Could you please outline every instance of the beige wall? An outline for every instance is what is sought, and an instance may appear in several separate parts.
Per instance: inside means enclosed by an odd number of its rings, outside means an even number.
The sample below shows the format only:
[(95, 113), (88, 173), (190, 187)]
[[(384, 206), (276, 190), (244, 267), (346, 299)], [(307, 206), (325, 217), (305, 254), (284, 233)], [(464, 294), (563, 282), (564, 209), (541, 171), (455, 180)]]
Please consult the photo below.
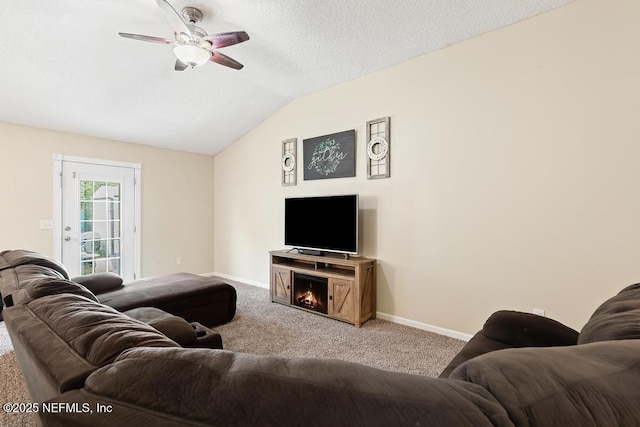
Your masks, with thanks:
[[(269, 281), (268, 250), (283, 248), (283, 199), (289, 196), (360, 193), (363, 227), (361, 253), (379, 259), (378, 312), (469, 334), (477, 331), (489, 314), (498, 309), (546, 309), (547, 315), (579, 329), (598, 303), (624, 286), (640, 280), (640, 195), (637, 163), (640, 158), (640, 48), (640, 3), (636, 0), (578, 0), (568, 6), (310, 96), (298, 98), (215, 158), (215, 267), (218, 272), (264, 284)], [(353, 128), (357, 131), (357, 177), (305, 182), (299, 167), (297, 187), (280, 186), (280, 141), (297, 136), (300, 163), (303, 139)], [(392, 178), (385, 180), (365, 180), (365, 121), (389, 115), (392, 121)]]
[[(188, 271), (196, 273), (212, 272), (213, 268), (213, 171), (214, 161), (212, 157), (51, 131), (0, 123), (0, 200), (2, 204), (0, 211), (0, 250), (22, 248), (53, 255), (53, 230), (39, 230), (39, 220), (53, 218), (53, 153), (136, 163), (142, 164), (142, 189), (141, 272), (144, 277), (178, 271)], [(183, 265), (176, 265), (176, 257), (182, 257)]]

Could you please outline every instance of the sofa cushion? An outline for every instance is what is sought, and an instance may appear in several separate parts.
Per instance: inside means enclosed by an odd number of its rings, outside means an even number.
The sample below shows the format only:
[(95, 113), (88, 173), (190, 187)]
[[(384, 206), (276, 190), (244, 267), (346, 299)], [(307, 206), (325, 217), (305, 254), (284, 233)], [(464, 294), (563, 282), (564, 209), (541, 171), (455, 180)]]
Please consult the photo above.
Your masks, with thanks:
[(115, 273), (109, 272), (102, 272), (100, 273), (95, 273), (82, 276), (73, 277), (71, 280), (75, 282), (80, 283), (96, 295), (123, 287), (123, 279)]
[(25, 304), (44, 296), (61, 294), (65, 293), (79, 295), (87, 298), (98, 303), (98, 301), (94, 294), (83, 286), (77, 283), (63, 279), (38, 278), (23, 281), (23, 289), (18, 290), (4, 297), (3, 300), (5, 306), (10, 307), (16, 304)]
[(37, 265), (53, 269), (61, 274), (65, 279), (69, 279), (68, 273), (65, 267), (60, 263), (54, 259), (36, 252), (25, 250), (9, 250), (0, 252), (0, 270), (4, 270), (10, 268), (28, 264), (33, 265)]
[(143, 348), (126, 351), (112, 364), (94, 372), (85, 383), (87, 394), (100, 400), (138, 406), (148, 413), (165, 413), (167, 418), (173, 416), (185, 423), (189, 420), (205, 425), (308, 426), (420, 425), (429, 426), (513, 426), (504, 409), (483, 387), (460, 381), (442, 380), (381, 370), (358, 364), (334, 360), (306, 359), (291, 359), (235, 353), (222, 350), (195, 349)]
[(625, 287), (618, 294), (604, 302), (593, 314), (589, 320), (582, 329), (578, 338), (578, 344), (583, 344), (592, 342), (612, 340), (636, 339), (640, 338), (640, 283)]
[(4, 296), (8, 295), (17, 290), (24, 288), (26, 280), (39, 279), (51, 279), (55, 280), (62, 279), (66, 280), (66, 278), (59, 272), (48, 267), (27, 264), (13, 268), (0, 271), (0, 281), (1, 285), (0, 292)]
[(78, 295), (66, 294), (59, 294), (40, 298), (30, 302), (27, 306), (31, 312), (45, 324), (56, 335), (65, 342), (78, 354), (94, 366), (102, 366), (113, 361), (125, 349), (142, 346), (161, 346), (178, 347), (178, 345), (153, 328), (139, 321), (133, 319), (113, 309)]
[[(46, 266), (33, 264), (24, 264), (11, 268), (0, 270), (0, 293), (3, 297), (0, 300), (0, 310), (2, 310), (4, 305), (3, 302), (6, 297), (22, 289), (25, 285), (25, 281), (39, 278), (57, 280), (66, 278), (60, 271)], [(0, 320), (3, 318), (0, 312)]]
[(544, 348), (527, 348), (500, 350), (477, 357), (459, 366), (449, 377), (477, 384), (487, 389), (505, 408), (515, 425), (559, 426), (633, 426), (640, 420), (640, 366), (637, 361), (640, 348), (640, 340), (621, 340), (572, 346)]
[(178, 345), (154, 329), (146, 325), (82, 296), (65, 293), (64, 294), (44, 296), (31, 302), (6, 309), (4, 313), (7, 326), (33, 401), (39, 402), (52, 398), (72, 389), (82, 387), (85, 379), (89, 374), (99, 367), (112, 362), (123, 350), (138, 346), (156, 346), (177, 347)]

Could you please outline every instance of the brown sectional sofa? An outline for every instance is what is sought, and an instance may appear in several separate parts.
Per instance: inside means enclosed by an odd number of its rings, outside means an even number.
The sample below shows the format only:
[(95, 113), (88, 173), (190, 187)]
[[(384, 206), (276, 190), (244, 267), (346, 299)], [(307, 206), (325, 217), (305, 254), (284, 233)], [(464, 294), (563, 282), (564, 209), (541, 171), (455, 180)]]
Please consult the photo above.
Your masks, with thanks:
[[(232, 320), (235, 314), (237, 294), (234, 287), (217, 279), (188, 273), (176, 273), (163, 276), (142, 279), (124, 283), (120, 277), (111, 273), (98, 273), (96, 274), (77, 277), (72, 280), (85, 286), (97, 296), (99, 301), (122, 312), (141, 307), (154, 307), (185, 319), (190, 322), (197, 322), (206, 326), (213, 326), (223, 324)], [(21, 288), (21, 275), (32, 277), (45, 277), (57, 279), (70, 279), (65, 267), (51, 258), (28, 250), (11, 250), (0, 253), (0, 277), (2, 284), (0, 291), (10, 295)]]
[[(91, 297), (153, 327), (184, 347), (222, 348), (222, 337), (207, 327), (229, 322), (235, 316), (236, 302), (236, 291), (232, 286), (216, 279), (187, 273), (179, 273), (124, 283), (120, 277), (112, 273), (98, 273), (73, 278), (72, 282), (83, 284)], [(0, 302), (0, 309), (6, 304), (13, 305), (25, 299), (33, 299), (27, 290), (27, 285), (37, 281), (47, 281), (47, 293), (65, 293), (75, 285), (70, 282), (65, 267), (49, 257), (28, 250), (12, 250), (0, 252), (0, 293), (4, 294)], [(30, 293), (37, 288), (31, 287)]]
[[(58, 286), (49, 278), (21, 276), (23, 294), (5, 309), (5, 320), (33, 400), (41, 404), (38, 417), (45, 426), (369, 426), (636, 426), (640, 419), (640, 285), (630, 286), (600, 306), (580, 334), (556, 323), (507, 311), (494, 316), (461, 353), (470, 357), (455, 358), (441, 379), (390, 372), (336, 360), (291, 359), (235, 353), (223, 350), (182, 348), (153, 328), (98, 302), (96, 296), (74, 281)], [(541, 346), (548, 337), (555, 346)], [(53, 407), (64, 411), (42, 410)]]

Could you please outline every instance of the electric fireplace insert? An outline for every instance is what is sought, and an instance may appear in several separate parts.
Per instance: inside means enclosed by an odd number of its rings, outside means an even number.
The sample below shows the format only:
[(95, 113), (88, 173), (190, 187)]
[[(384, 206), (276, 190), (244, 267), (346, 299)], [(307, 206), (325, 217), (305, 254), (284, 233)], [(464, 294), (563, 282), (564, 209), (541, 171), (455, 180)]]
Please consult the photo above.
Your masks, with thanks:
[(294, 273), (293, 303), (297, 306), (310, 310), (326, 314), (328, 313), (328, 279), (299, 273)]

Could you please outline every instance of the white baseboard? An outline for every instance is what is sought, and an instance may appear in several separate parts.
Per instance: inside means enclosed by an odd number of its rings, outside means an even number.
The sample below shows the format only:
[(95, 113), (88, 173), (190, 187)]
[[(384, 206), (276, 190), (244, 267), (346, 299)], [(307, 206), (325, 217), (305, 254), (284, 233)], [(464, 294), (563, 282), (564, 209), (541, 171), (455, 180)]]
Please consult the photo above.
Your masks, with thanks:
[[(400, 317), (380, 312), (376, 312), (377, 318), (395, 323), (401, 324), (423, 330), (465, 341), (469, 341), (471, 339), (472, 335), (428, 324), (423, 323)], [(244, 283), (262, 288), (269, 289), (269, 284), (221, 273), (206, 273), (202, 276), (215, 276)]]
[(214, 272), (215, 273), (206, 273), (201, 275), (206, 276), (215, 276), (231, 280), (236, 281), (247, 284), (262, 288), (269, 289), (269, 284), (251, 280), (226, 274)]
[(472, 337), (472, 335), (424, 323), (380, 312), (377, 312), (377, 318), (400, 324), (435, 333), (441, 335), (447, 336), (465, 341), (469, 341)]

